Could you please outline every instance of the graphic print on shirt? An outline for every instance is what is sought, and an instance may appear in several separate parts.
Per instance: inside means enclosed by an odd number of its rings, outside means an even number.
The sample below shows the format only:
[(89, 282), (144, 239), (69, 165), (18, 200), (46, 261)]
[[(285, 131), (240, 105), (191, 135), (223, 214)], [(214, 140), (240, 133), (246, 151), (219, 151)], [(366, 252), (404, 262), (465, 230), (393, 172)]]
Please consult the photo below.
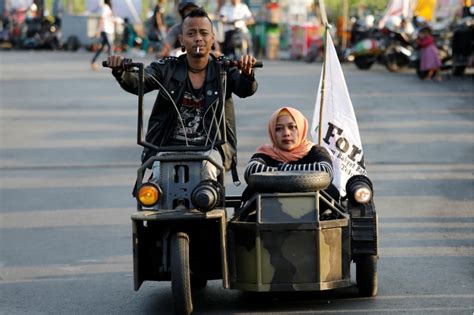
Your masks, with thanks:
[(182, 124), (178, 117), (172, 138), (174, 142), (181, 144), (185, 143), (187, 138), (189, 145), (204, 145), (206, 135), (204, 131), (203, 124), (204, 96), (201, 92), (198, 97), (187, 91), (186, 91), (183, 98), (180, 113), (182, 120)]

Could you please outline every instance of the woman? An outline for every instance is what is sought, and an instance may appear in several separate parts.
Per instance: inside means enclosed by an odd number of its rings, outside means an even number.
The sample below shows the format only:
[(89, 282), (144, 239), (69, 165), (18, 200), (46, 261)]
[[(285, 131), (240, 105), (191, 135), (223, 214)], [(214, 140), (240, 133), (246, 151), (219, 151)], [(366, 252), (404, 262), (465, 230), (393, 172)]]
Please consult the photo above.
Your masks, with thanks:
[[(268, 128), (271, 144), (265, 144), (257, 148), (256, 152), (251, 158), (245, 170), (244, 176), (247, 183), (251, 174), (263, 172), (284, 171), (320, 171), (328, 173), (332, 180), (333, 176), (332, 161), (327, 150), (323, 147), (315, 144), (306, 138), (308, 129), (308, 122), (301, 112), (294, 108), (290, 107), (283, 107), (274, 112), (270, 118)], [(243, 194), (242, 199), (247, 201), (251, 196), (252, 192), (246, 189)]]
[(111, 0), (104, 0), (101, 10), (101, 18), (100, 16), (98, 31), (96, 35), (98, 37), (100, 37), (100, 42), (101, 46), (96, 52), (91, 62), (91, 66), (92, 70), (97, 70), (99, 67), (96, 62), (99, 56), (105, 47), (108, 56), (112, 55), (111, 54), (112, 46), (112, 42), (115, 30), (114, 25), (114, 18), (112, 10)]

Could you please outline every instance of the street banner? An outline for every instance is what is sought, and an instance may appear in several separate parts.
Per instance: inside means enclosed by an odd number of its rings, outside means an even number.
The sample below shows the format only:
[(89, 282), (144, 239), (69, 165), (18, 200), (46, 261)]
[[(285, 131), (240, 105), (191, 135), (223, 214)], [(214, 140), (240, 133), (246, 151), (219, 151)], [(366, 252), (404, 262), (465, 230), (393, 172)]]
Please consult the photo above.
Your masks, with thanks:
[(364, 158), (358, 127), (354, 111), (340, 63), (330, 34), (326, 31), (326, 46), (324, 63), (318, 90), (316, 100), (312, 123), (311, 133), (313, 141), (327, 148), (331, 154), (333, 161), (334, 176), (333, 183), (338, 189), (342, 196), (346, 196), (345, 186), (348, 179), (352, 176), (358, 174), (367, 175), (365, 167)]

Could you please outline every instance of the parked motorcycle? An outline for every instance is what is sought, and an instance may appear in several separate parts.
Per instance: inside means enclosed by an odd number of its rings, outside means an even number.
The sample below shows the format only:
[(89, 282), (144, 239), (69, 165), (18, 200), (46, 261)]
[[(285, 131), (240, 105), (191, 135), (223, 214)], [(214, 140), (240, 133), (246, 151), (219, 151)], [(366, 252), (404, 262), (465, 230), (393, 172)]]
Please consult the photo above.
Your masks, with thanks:
[(408, 67), (413, 50), (409, 37), (403, 32), (384, 28), (381, 30), (372, 32), (372, 38), (366, 38), (359, 41), (350, 49), (346, 55), (347, 60), (353, 61), (358, 68), (362, 70), (369, 70), (375, 62), (379, 62), (385, 66), (390, 72), (396, 72)]
[[(225, 195), (223, 168), (207, 152), (226, 143), (224, 100), (226, 76), (226, 67), (235, 66), (239, 62), (221, 59), (219, 99), (210, 110), (216, 137), (203, 147), (187, 146), (157, 147), (143, 139), (143, 118), (144, 66), (140, 63), (125, 63), (123, 70), (138, 72), (138, 145), (157, 151), (138, 170), (134, 192), (137, 200), (137, 211), (132, 214), (134, 290), (138, 290), (144, 281), (170, 281), (176, 314), (190, 315), (193, 310), (193, 293), (206, 286), (208, 280), (222, 279), (223, 288), (257, 292), (274, 292), (319, 291), (353, 286), (351, 275), (351, 262), (355, 263), (357, 285), (360, 295), (374, 297), (377, 293), (378, 221), (373, 198), (373, 185), (366, 176), (358, 175), (351, 177), (346, 186), (347, 195), (345, 201), (335, 199), (323, 190), (331, 184), (330, 176), (323, 172), (276, 172), (252, 174), (249, 179), (249, 187), (255, 192), (247, 202), (243, 203), (240, 196)], [(221, 171), (215, 180), (203, 178), (202, 169), (204, 162), (212, 164)], [(227, 209), (233, 209), (234, 215), (227, 221)], [(158, 168), (151, 178), (147, 173), (153, 167)]]
[(59, 31), (56, 26), (47, 19), (43, 17), (37, 17), (26, 21), (26, 33), (24, 37), (21, 41), (21, 48), (32, 49), (50, 49), (54, 50), (59, 49), (60, 44), (59, 39)]
[(472, 67), (474, 62), (473, 47), (474, 49), (474, 6), (464, 7), (463, 13), (464, 17), (458, 21), (453, 30), (452, 44), (453, 64), (453, 75), (460, 76), (464, 74), (466, 67)]

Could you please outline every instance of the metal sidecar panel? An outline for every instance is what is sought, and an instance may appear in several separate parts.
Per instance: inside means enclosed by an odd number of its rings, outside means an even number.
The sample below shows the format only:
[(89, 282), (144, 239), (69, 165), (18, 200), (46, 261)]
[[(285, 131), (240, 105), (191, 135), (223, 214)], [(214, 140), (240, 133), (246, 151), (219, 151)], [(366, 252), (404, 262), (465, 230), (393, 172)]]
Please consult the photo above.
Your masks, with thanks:
[(273, 194), (256, 194), (245, 207), (255, 210), (256, 221), (252, 222), (237, 220), (231, 220), (229, 224), (228, 237), (230, 277), (230, 288), (251, 291), (306, 291), (331, 289), (351, 285), (350, 274), (351, 251), (350, 246), (349, 217), (345, 215), (338, 219), (325, 221), (319, 221), (319, 192), (310, 192), (309, 193)]
[(190, 246), (191, 265), (193, 265), (193, 255), (199, 255), (199, 259), (194, 260), (200, 263), (200, 269), (205, 275), (207, 279), (223, 279), (223, 286), (228, 289), (228, 270), (226, 257), (227, 253), (226, 244), (226, 211), (222, 209), (216, 209), (205, 213), (197, 211), (162, 210), (158, 211), (140, 211), (132, 214), (133, 246), (134, 290), (138, 290), (143, 282), (147, 280), (158, 281), (170, 281), (169, 250), (168, 240), (171, 233), (175, 232), (175, 228), (179, 227), (179, 231), (189, 233), (191, 241)]

